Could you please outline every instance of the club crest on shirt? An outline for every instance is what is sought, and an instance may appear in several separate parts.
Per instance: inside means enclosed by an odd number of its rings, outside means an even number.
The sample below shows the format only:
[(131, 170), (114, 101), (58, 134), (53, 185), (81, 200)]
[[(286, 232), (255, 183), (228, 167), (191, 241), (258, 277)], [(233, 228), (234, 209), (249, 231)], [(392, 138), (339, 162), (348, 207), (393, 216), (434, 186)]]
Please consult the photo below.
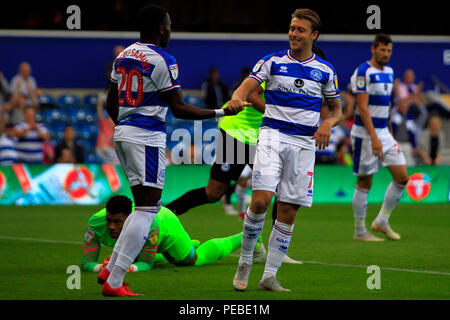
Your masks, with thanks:
[(176, 80), (178, 77), (178, 68), (177, 64), (172, 64), (174, 65), (170, 65), (169, 68), (170, 71), (173, 79)]
[(312, 69), (310, 73), (310, 75), (313, 80), (318, 81), (322, 80), (322, 72), (320, 70), (316, 69)]
[(264, 64), (264, 60), (259, 60), (255, 66), (254, 67), (252, 71), (254, 72), (258, 72), (263, 64)]
[(365, 86), (365, 78), (364, 76), (361, 76), (357, 77), (357, 87), (360, 88), (364, 88)]

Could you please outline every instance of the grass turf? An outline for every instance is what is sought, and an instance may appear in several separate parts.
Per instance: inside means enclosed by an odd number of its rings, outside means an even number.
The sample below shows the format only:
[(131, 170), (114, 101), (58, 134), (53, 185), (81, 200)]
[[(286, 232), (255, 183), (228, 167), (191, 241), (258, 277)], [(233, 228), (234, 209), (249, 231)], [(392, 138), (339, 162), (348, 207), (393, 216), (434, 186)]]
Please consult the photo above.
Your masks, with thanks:
[[(126, 278), (133, 290), (146, 295), (132, 299), (173, 300), (237, 300), (362, 299), (421, 299), (446, 300), (450, 298), (450, 204), (436, 205), (419, 205), (399, 205), (391, 216), (392, 228), (402, 235), (402, 240), (396, 242), (387, 240), (381, 243), (365, 243), (352, 240), (353, 228), (352, 209), (350, 205), (315, 205), (310, 209), (301, 209), (298, 214), (292, 240), (288, 253), (290, 257), (306, 261), (301, 265), (282, 265), (277, 277), (284, 286), (291, 289), (291, 293), (262, 292), (256, 289), (265, 266), (254, 264), (247, 292), (236, 292), (232, 287), (232, 281), (237, 265), (239, 250), (215, 264), (198, 267), (177, 267), (166, 263), (160, 264), (151, 271), (127, 274)], [(66, 282), (70, 274), (66, 273), (67, 266), (80, 264), (82, 250), (81, 245), (89, 216), (101, 207), (74, 206), (44, 207), (0, 207), (0, 299), (29, 300), (37, 299), (60, 300), (109, 299), (102, 296), (100, 287), (96, 282), (97, 274), (81, 272), (81, 289), (68, 290)], [(191, 237), (203, 241), (216, 237), (221, 237), (242, 231), (242, 221), (235, 217), (225, 215), (220, 205), (204, 205), (179, 217)], [(366, 283), (368, 277), (367, 268), (370, 264), (381, 267), (381, 289), (368, 290)], [(367, 223), (368, 227), (376, 215), (380, 205), (369, 205)], [(266, 246), (271, 229), (270, 212), (266, 218), (263, 234)], [(100, 261), (111, 253), (111, 248), (102, 247)]]

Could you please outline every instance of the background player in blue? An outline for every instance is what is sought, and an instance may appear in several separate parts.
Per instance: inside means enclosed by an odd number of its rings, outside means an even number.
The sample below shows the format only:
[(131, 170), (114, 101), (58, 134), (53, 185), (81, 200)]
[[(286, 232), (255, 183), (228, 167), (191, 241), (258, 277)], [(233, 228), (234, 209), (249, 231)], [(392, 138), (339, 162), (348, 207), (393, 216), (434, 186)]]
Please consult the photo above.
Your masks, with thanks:
[[(332, 66), (312, 52), (312, 48), (319, 35), (321, 24), (319, 14), (309, 9), (297, 9), (292, 15), (288, 33), (290, 49), (268, 55), (258, 62), (250, 75), (235, 92), (229, 105), (238, 107), (243, 105), (247, 97), (261, 82), (266, 81), (266, 88), (265, 92), (266, 106), (260, 130), (253, 170), (252, 187), (252, 199), (244, 219), (241, 252), (237, 270), (233, 282), (234, 289), (241, 291), (246, 290), (250, 273), (256, 241), (263, 228), (266, 213), (275, 192), (279, 200), (277, 217), (268, 242), (268, 254), (263, 276), (258, 286), (260, 290), (287, 291), (276, 279), (276, 274), (288, 249), (293, 230), (296, 214), (300, 207), (310, 207), (312, 203), (315, 148), (324, 149), (329, 143), (331, 128), (339, 123), (342, 113), (337, 85), (337, 77)], [(318, 126), (323, 96), (327, 101), (331, 115)]]
[(119, 238), (115, 245), (109, 264), (99, 275), (100, 280), (107, 280), (102, 289), (103, 295), (114, 296), (137, 295), (123, 284), (124, 276), (145, 243), (151, 225), (161, 206), (161, 195), (165, 178), (165, 145), (166, 141), (165, 120), (168, 106), (176, 117), (187, 119), (203, 119), (234, 114), (242, 110), (242, 106), (227, 107), (223, 109), (211, 110), (201, 109), (184, 102), (178, 77), (178, 65), (172, 56), (160, 48), (166, 48), (170, 40), (171, 24), (170, 16), (164, 8), (157, 6), (146, 6), (140, 12), (137, 20), (140, 33), (140, 40), (122, 51), (114, 61), (110, 85), (108, 89), (106, 109), (116, 125), (114, 135), (115, 149), (130, 185), (135, 204), (135, 210), (127, 219)]
[(393, 44), (389, 35), (377, 33), (371, 46), (372, 58), (359, 66), (354, 72), (351, 78), (352, 91), (356, 94), (357, 109), (354, 124), (351, 131), (351, 137), (353, 148), (354, 165), (353, 172), (358, 177), (353, 199), (353, 210), (355, 222), (354, 239), (364, 241), (384, 241), (366, 231), (365, 222), (368, 200), (368, 193), (372, 185), (372, 177), (378, 170), (379, 166), (387, 167), (393, 178), (386, 191), (382, 207), (376, 219), (372, 222), (371, 229), (377, 232), (383, 232), (389, 239), (400, 240), (400, 235), (392, 230), (389, 224), (389, 218), (392, 211), (396, 206), (408, 181), (408, 174), (404, 155), (401, 151), (397, 142), (393, 137), (388, 126), (388, 122), (390, 110), (390, 102), (394, 77), (393, 69), (387, 65), (391, 57)]

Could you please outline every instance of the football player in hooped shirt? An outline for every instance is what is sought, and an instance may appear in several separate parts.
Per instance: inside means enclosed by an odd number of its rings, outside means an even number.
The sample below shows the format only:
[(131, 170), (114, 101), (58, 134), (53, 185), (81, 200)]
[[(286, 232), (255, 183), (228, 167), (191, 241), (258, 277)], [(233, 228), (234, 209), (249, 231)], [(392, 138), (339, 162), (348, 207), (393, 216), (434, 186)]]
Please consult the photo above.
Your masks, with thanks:
[(371, 47), (372, 59), (361, 64), (354, 72), (351, 78), (352, 91), (356, 95), (357, 109), (354, 124), (351, 131), (351, 137), (353, 148), (354, 165), (353, 172), (358, 177), (353, 199), (354, 227), (354, 239), (362, 241), (381, 241), (385, 240), (373, 235), (366, 230), (365, 221), (368, 203), (367, 199), (372, 183), (372, 177), (378, 170), (379, 166), (387, 167), (393, 178), (386, 191), (382, 207), (377, 217), (371, 224), (371, 229), (376, 232), (382, 232), (389, 238), (393, 240), (400, 240), (400, 235), (391, 229), (389, 222), (390, 214), (396, 206), (408, 181), (405, 158), (388, 127), (390, 105), (394, 76), (392, 68), (387, 65), (391, 57), (393, 44), (389, 35), (383, 34), (377, 34)]
[[(323, 149), (328, 145), (332, 127), (338, 124), (342, 114), (336, 75), (331, 64), (315, 55), (312, 51), (313, 44), (318, 37), (321, 24), (318, 14), (310, 9), (297, 9), (292, 15), (289, 30), (289, 39), (290, 49), (267, 55), (256, 64), (251, 74), (233, 94), (229, 106), (243, 106), (248, 95), (261, 83), (266, 81), (266, 106), (259, 134), (253, 170), (251, 203), (245, 215), (240, 259), (233, 282), (234, 288), (239, 291), (246, 290), (256, 241), (262, 231), (266, 213), (273, 195), (276, 193), (279, 201), (277, 217), (268, 242), (268, 254), (263, 276), (258, 286), (260, 290), (287, 291), (276, 279), (276, 274), (288, 249), (292, 234), (297, 211), (301, 207), (310, 207), (312, 203), (313, 178), (315, 154), (315, 148)], [(326, 100), (331, 114), (318, 126), (323, 96)]]
[(101, 281), (106, 280), (102, 290), (103, 294), (109, 296), (119, 296), (136, 295), (122, 283), (127, 271), (143, 247), (151, 225), (161, 206), (161, 197), (165, 176), (165, 145), (166, 141), (165, 120), (168, 106), (176, 117), (187, 119), (204, 119), (239, 113), (245, 105), (229, 107), (217, 110), (206, 110), (184, 103), (178, 73), (178, 66), (174, 58), (163, 50), (168, 44), (170, 39), (171, 25), (170, 17), (164, 8), (150, 5), (142, 8), (137, 18), (140, 34), (140, 40), (122, 51), (114, 61), (110, 84), (107, 95), (106, 109), (116, 125), (114, 136), (115, 150), (129, 182), (135, 203), (135, 210), (127, 219), (119, 238), (115, 245), (110, 261), (98, 276)]

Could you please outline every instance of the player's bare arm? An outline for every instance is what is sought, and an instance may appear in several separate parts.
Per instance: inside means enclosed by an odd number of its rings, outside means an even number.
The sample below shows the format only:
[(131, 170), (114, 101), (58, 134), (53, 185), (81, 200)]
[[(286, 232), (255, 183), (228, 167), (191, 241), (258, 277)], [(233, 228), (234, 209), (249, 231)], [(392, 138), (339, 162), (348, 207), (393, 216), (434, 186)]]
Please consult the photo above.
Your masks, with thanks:
[(108, 89), (106, 100), (106, 109), (109, 115), (113, 121), (116, 126), (118, 122), (119, 107), (118, 88), (118, 86), (116, 83), (110, 82)]
[(372, 144), (372, 150), (373, 154), (379, 157), (383, 157), (382, 145), (377, 136), (369, 111), (368, 107), (369, 95), (365, 93), (358, 93), (356, 96), (357, 108), (363, 124), (367, 130), (371, 138)]
[(265, 103), (263, 99), (262, 99), (260, 95), (263, 91), (263, 90), (260, 85), (255, 90), (251, 92), (247, 99), (247, 101), (251, 103), (253, 108), (254, 108), (262, 113), (266, 112), (265, 111)]
[(327, 104), (330, 111), (330, 114), (328, 118), (324, 119), (313, 137), (316, 141), (316, 145), (320, 150), (325, 149), (329, 145), (332, 127), (333, 127), (339, 124), (342, 118), (342, 108), (340, 98), (335, 98), (333, 99), (328, 99)]
[(232, 96), (231, 100), (228, 103), (227, 107), (234, 108), (242, 108), (246, 106), (250, 106), (251, 104), (252, 103), (247, 103), (245, 102), (251, 93), (260, 85), (259, 82), (254, 79), (250, 78), (246, 78), (242, 83), (235, 91)]
[[(200, 120), (205, 119), (212, 118), (216, 117), (216, 112), (213, 110), (202, 109), (192, 105), (188, 104), (184, 101), (181, 89), (177, 88), (163, 93), (161, 94), (163, 99), (167, 102), (172, 111), (174, 116), (181, 119)], [(226, 115), (233, 115), (239, 113), (243, 108), (238, 106), (236, 107), (231, 107), (227, 107), (223, 109)]]

